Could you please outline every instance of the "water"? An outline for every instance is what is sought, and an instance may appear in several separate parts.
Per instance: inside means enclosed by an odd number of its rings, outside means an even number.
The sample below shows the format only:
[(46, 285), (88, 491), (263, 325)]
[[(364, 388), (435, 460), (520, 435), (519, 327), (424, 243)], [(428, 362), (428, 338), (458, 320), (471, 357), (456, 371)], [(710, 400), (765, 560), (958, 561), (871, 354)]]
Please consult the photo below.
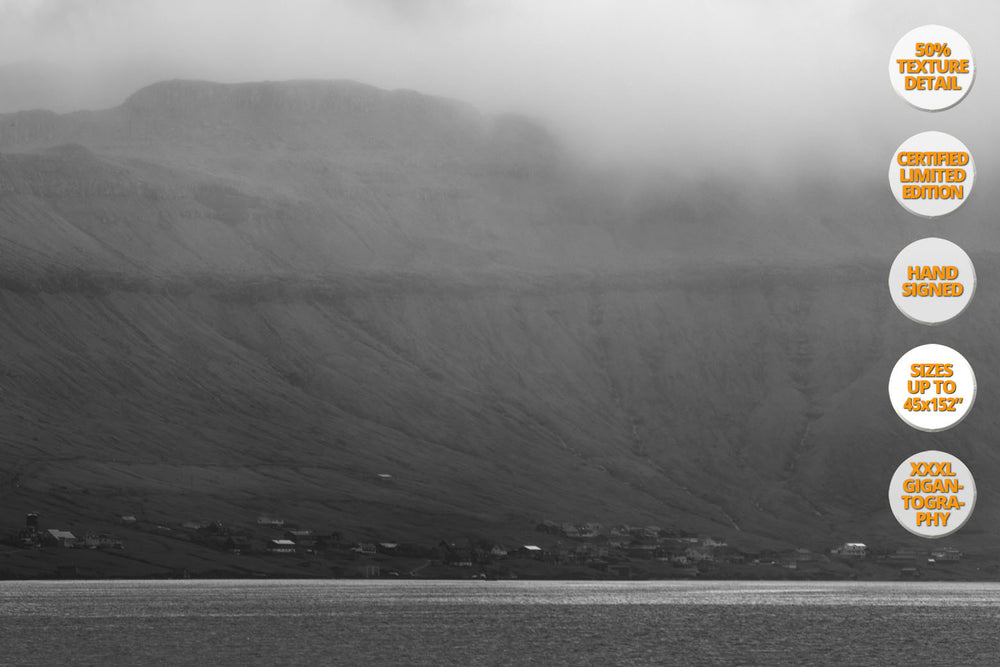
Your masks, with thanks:
[(0, 664), (179, 664), (594, 665), (635, 664), (700, 665), (1000, 665), (1000, 584), (751, 582), (595, 582), (265, 581), (120, 581), (112, 582), (0, 582)]

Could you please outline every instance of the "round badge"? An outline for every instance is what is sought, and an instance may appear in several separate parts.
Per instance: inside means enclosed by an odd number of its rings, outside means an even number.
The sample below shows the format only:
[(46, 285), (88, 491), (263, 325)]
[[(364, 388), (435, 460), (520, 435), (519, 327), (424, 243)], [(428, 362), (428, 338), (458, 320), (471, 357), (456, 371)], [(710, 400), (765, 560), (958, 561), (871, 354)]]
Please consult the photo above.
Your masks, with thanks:
[(925, 538), (941, 538), (958, 531), (970, 518), (975, 506), (977, 492), (972, 474), (962, 461), (950, 454), (944, 452), (929, 450), (909, 457), (896, 470), (891, 481), (888, 494), (890, 507), (897, 521), (909, 532)]
[(976, 276), (973, 264), (962, 248), (948, 240), (937, 238), (924, 238), (908, 245), (897, 255), (890, 269), (888, 281), (891, 296), (896, 306), (906, 317), (921, 324), (934, 325), (950, 321), (962, 313), (972, 300), (976, 287)]
[(949, 347), (937, 344), (927, 344), (912, 349), (901, 357), (891, 372), (888, 388), (891, 403), (898, 416), (909, 425), (922, 431), (933, 432), (945, 430), (956, 425), (965, 417), (975, 401), (976, 391), (976, 380), (971, 366), (961, 354)]
[(975, 65), (970, 45), (959, 33), (947, 27), (936, 25), (926, 25), (911, 30), (898, 41), (891, 54), (888, 67), (890, 81), (897, 94), (909, 104), (919, 109), (929, 111), (942, 111), (957, 104), (969, 93), (975, 78)]
[(975, 165), (969, 150), (961, 141), (946, 133), (929, 130), (910, 137), (895, 152), (890, 164), (888, 174), (890, 188), (897, 201), (909, 212), (922, 217), (933, 218), (951, 213), (964, 203), (971, 193), (975, 177)]

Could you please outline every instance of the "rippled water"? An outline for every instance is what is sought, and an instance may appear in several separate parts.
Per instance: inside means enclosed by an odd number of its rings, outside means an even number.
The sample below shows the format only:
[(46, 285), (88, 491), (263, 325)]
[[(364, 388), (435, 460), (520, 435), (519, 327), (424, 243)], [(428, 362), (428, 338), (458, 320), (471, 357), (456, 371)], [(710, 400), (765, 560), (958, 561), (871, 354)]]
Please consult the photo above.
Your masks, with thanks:
[(0, 582), (0, 664), (206, 664), (215, 664), (586, 665), (631, 664), (820, 665), (1000, 665), (1000, 584), (676, 582), (188, 581), (118, 582)]

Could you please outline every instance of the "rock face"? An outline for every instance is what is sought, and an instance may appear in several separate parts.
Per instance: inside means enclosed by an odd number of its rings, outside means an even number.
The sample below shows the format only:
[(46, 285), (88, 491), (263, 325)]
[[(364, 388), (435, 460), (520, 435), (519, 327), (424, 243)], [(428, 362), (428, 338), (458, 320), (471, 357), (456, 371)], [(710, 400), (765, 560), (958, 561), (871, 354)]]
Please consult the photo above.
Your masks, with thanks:
[[(722, 535), (742, 544), (822, 547), (841, 540), (901, 540), (884, 498), (893, 468), (910, 453), (936, 447), (956, 454), (984, 481), (1000, 472), (991, 437), (996, 428), (993, 318), (999, 297), (984, 292), (957, 324), (934, 330), (969, 358), (980, 380), (980, 403), (958, 429), (934, 435), (909, 431), (889, 407), (884, 386), (895, 359), (927, 336), (894, 310), (883, 285), (889, 259), (804, 265), (775, 258), (781, 248), (796, 247), (798, 259), (852, 252), (856, 240), (816, 213), (789, 239), (780, 217), (805, 206), (797, 201), (773, 203), (777, 221), (724, 185), (672, 196), (629, 189), (575, 167), (548, 133), (524, 119), (488, 117), (455, 102), (343, 82), (220, 84), (168, 81), (137, 92), (117, 109), (62, 115), (34, 111), (0, 117), (0, 437), (2, 519), (13, 526), (26, 507), (82, 519), (138, 507), (159, 522), (205, 514), (236, 522), (268, 512), (396, 537), (437, 538), (442, 531), (515, 536), (544, 518), (657, 524)], [(955, 540), (971, 546), (993, 545), (994, 493), (985, 483), (975, 515)], [(885, 230), (873, 232), (872, 252), (896, 246), (900, 229), (889, 212)], [(860, 198), (847, 211), (882, 211), (880, 200)], [(753, 268), (730, 261), (741, 238)], [(984, 276), (993, 260), (982, 256), (976, 266)]]

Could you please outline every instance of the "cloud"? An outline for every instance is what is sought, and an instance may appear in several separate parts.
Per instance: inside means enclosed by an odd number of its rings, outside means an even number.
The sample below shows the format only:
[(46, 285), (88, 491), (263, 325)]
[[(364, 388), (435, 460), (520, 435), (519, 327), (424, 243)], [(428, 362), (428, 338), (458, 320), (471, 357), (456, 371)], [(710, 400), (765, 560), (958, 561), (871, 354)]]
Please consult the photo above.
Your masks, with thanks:
[(943, 6), (929, 2), (794, 2), (790, 0), (667, 2), (652, 0), (211, 0), (0, 0), (0, 63), (37, 59), (71, 69), (87, 84), (77, 103), (90, 106), (115, 104), (135, 86), (169, 76), (229, 81), (302, 78), (351, 78), (390, 88), (404, 87), (464, 99), (489, 111), (517, 111), (542, 117), (580, 149), (608, 159), (657, 161), (681, 168), (797, 168), (802, 160), (852, 162), (867, 170), (890, 151), (908, 135), (933, 125), (945, 131), (957, 123), (993, 125), (988, 114), (1000, 97), (983, 76), (969, 99), (956, 109), (934, 117), (909, 110), (889, 89), (885, 66), (894, 41), (913, 26), (938, 21), (962, 31), (978, 54), (990, 59), (999, 9), (985, 2)]

